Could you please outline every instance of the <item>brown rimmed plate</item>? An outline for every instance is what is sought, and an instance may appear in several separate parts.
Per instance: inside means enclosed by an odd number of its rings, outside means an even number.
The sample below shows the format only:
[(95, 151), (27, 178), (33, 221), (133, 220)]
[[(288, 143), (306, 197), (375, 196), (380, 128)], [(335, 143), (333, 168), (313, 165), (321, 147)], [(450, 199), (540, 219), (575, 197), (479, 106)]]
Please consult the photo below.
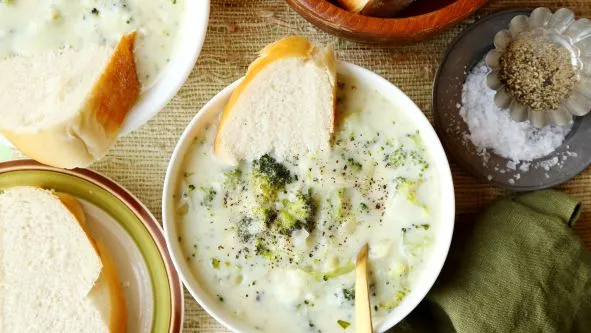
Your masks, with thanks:
[(0, 189), (16, 186), (36, 186), (69, 194), (80, 200), (88, 219), (88, 226), (92, 237), (104, 243), (113, 255), (122, 282), (128, 314), (128, 323), (127, 332), (179, 333), (182, 329), (184, 305), (181, 282), (168, 253), (162, 230), (156, 219), (141, 202), (121, 186), (106, 177), (87, 169), (64, 170), (46, 166), (30, 160), (20, 160), (0, 163)]

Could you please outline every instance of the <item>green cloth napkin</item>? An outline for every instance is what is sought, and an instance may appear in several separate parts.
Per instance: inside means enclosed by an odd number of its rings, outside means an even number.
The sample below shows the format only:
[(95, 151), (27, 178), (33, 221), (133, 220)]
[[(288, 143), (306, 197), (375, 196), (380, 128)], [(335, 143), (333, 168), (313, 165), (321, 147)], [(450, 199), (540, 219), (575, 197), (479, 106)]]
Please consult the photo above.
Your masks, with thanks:
[(391, 332), (456, 332), (460, 333), (511, 332), (591, 332), (591, 255), (570, 228), (576, 221), (580, 212), (580, 204), (562, 193), (548, 190), (524, 194), (516, 197), (498, 199), (489, 206), (475, 224), (457, 227), (448, 259), (440, 276), (427, 298), (407, 319)]

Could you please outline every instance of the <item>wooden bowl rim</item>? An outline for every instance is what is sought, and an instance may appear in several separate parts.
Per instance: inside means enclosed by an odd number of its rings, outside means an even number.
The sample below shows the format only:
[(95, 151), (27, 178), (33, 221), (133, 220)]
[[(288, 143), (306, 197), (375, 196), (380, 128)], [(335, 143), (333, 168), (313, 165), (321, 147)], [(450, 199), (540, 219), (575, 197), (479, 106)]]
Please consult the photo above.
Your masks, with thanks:
[[(316, 19), (336, 30), (345, 30), (350, 33), (368, 33), (375, 34), (383, 31), (390, 35), (396, 35), (396, 33), (402, 33), (405, 35), (416, 33), (427, 33), (453, 23), (470, 15), (485, 4), (489, 0), (458, 0), (438, 10), (423, 14), (409, 17), (397, 18), (386, 18), (372, 17), (350, 12), (326, 0), (286, 0), (290, 3), (301, 8)], [(334, 14), (335, 10), (341, 17), (338, 22), (334, 22)], [(329, 7), (322, 11), (317, 10), (320, 4), (325, 4)], [(469, 8), (466, 10), (456, 10), (460, 8)], [(384, 26), (388, 26), (388, 30), (384, 31)], [(412, 30), (417, 27), (421, 31)]]

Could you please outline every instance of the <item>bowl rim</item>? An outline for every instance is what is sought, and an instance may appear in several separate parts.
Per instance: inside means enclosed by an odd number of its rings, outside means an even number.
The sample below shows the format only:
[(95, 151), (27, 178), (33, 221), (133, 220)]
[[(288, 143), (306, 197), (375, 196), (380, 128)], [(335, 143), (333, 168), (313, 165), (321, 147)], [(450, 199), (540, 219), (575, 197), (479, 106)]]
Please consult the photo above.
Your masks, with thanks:
[[(375, 37), (382, 36), (393, 38), (406, 38), (418, 35), (428, 35), (436, 32), (438, 28), (445, 27), (455, 24), (472, 14), (489, 0), (457, 0), (438, 10), (414, 16), (399, 18), (384, 18), (367, 16), (350, 12), (327, 0), (285, 0), (297, 11), (304, 12), (317, 21), (328, 26), (332, 31), (341, 31), (347, 35), (362, 34)], [(317, 7), (323, 4), (329, 7), (321, 12)], [(336, 14), (341, 17), (338, 22), (334, 22)], [(420, 29), (409, 29), (412, 27), (416, 27), (421, 22)], [(451, 16), (452, 20), (442, 20)]]
[[(433, 127), (427, 118), (414, 102), (393, 84), (380, 76), (366, 69), (349, 63), (339, 62), (337, 66), (337, 72), (350, 75), (367, 82), (384, 94), (389, 93), (391, 100), (396, 100), (396, 105), (405, 109), (410, 121), (419, 129), (433, 160), (438, 167), (436, 176), (440, 178), (441, 205), (439, 214), (441, 226), (437, 228), (438, 238), (427, 261), (418, 283), (399, 306), (388, 314), (376, 327), (377, 332), (384, 332), (399, 322), (411, 312), (426, 295), (435, 282), (445, 262), (451, 243), (455, 220), (455, 197), (450, 166), (442, 145)], [(194, 117), (184, 131), (175, 148), (166, 171), (162, 197), (162, 212), (163, 224), (168, 250), (186, 288), (192, 296), (210, 316), (226, 327), (235, 332), (253, 332), (246, 323), (236, 319), (215, 303), (215, 299), (207, 292), (189, 266), (178, 240), (177, 226), (174, 210), (174, 194), (176, 190), (184, 160), (184, 155), (191, 145), (201, 121), (208, 121), (212, 114), (219, 113), (233, 91), (242, 80), (242, 78), (229, 85), (208, 101)]]
[(139, 99), (128, 113), (121, 127), (119, 137), (123, 136), (137, 129), (146, 123), (162, 110), (176, 95), (187, 80), (195, 66), (203, 46), (205, 39), (209, 21), (210, 9), (210, 0), (185, 0), (185, 7), (182, 11), (183, 17), (174, 51), (171, 55), (170, 61), (164, 68), (152, 86), (141, 92)]

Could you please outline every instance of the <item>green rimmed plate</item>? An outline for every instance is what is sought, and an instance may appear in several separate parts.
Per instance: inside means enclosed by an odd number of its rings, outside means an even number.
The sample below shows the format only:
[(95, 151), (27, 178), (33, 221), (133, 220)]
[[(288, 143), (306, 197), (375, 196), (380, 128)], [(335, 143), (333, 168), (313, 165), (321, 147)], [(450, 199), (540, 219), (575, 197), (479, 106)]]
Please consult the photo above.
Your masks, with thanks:
[(46, 166), (30, 160), (22, 160), (0, 163), (0, 189), (16, 186), (36, 186), (69, 194), (77, 198), (82, 204), (87, 215), (90, 234), (109, 248), (114, 258), (123, 286), (128, 316), (127, 332), (177, 333), (182, 331), (183, 305), (182, 284), (169, 256), (161, 227), (146, 207), (129, 192), (113, 181), (93, 171), (85, 169), (64, 170)]

